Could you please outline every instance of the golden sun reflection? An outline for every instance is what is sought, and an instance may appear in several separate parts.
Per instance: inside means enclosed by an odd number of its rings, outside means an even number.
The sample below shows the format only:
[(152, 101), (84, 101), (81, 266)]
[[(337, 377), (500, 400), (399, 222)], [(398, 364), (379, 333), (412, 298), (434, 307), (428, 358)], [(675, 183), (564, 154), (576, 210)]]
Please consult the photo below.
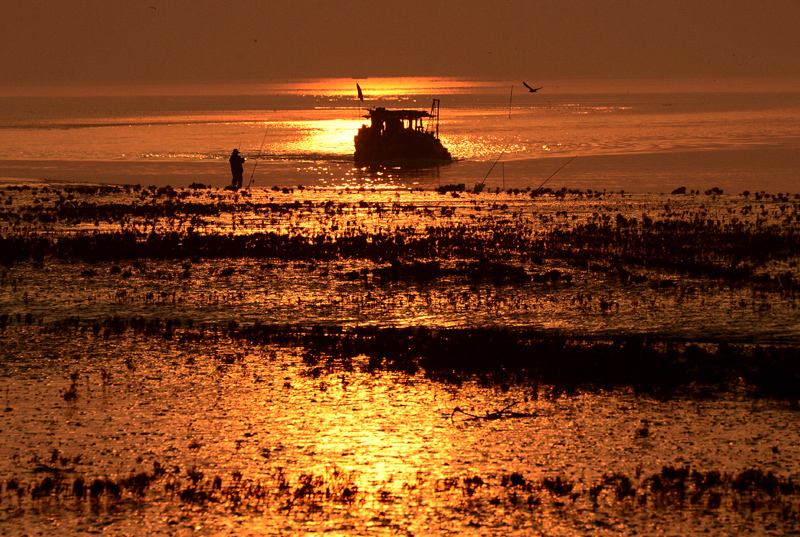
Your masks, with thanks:
[(303, 121), (293, 122), (290, 126), (300, 134), (298, 138), (282, 142), (283, 147), (278, 150), (279, 153), (290, 154), (335, 154), (339, 155), (351, 153), (354, 149), (354, 136), (364, 120), (355, 118), (353, 119), (323, 119), (316, 121)]
[(400, 379), (363, 377), (348, 387), (329, 384), (324, 394), (317, 393), (316, 425), (319, 432), (313, 440), (315, 452), (322, 461), (338, 460), (341, 467), (349, 472), (355, 472), (362, 487), (379, 487), (399, 494), (400, 487), (421, 469), (435, 467), (431, 460), (432, 454), (437, 453), (434, 458), (442, 456), (437, 437), (442, 421), (438, 412), (431, 413), (427, 399), (430, 395), (414, 383), (404, 383)]

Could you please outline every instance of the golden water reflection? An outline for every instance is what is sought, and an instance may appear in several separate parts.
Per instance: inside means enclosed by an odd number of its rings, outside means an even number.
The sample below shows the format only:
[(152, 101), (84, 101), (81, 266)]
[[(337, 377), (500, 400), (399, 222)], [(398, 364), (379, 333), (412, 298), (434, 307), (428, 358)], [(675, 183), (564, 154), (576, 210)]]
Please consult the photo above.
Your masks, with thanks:
[[(239, 486), (246, 501), (241, 505), (187, 505), (154, 486), (137, 502), (143, 511), (160, 510), (145, 523), (151, 532), (185, 524), (216, 529), (237, 520), (242, 529), (297, 532), (328, 529), (362, 531), (379, 519), (390, 528), (431, 535), (454, 530), (478, 535), (493, 527), (506, 533), (512, 528), (551, 527), (569, 528), (591, 512), (611, 523), (639, 527), (628, 511), (603, 505), (592, 507), (583, 499), (589, 486), (606, 474), (647, 475), (667, 464), (688, 464), (701, 471), (737, 472), (755, 461), (777, 461), (790, 476), (800, 472), (800, 448), (787, 421), (790, 409), (727, 398), (696, 402), (656, 400), (623, 392), (550, 397), (545, 387), (517, 386), (507, 390), (468, 382), (457, 388), (434, 383), (421, 376), (366, 372), (358, 361), (352, 371), (316, 372), (295, 349), (249, 347), (222, 341), (216, 344), (186, 345), (141, 338), (39, 337), (37, 347), (22, 348), (26, 333), (14, 331), (6, 339), (17, 358), (35, 366), (30, 377), (20, 375), (10, 380), (7, 406), (12, 409), (0, 415), (4, 441), (0, 479), (18, 476), (22, 466), (10, 462), (49, 459), (54, 449), (85, 479), (147, 471), (157, 462), (177, 478), (200, 470), (200, 484), (220, 478), (220, 488)], [(578, 500), (557, 496), (555, 507), (543, 492), (513, 496), (500, 485), (513, 472), (533, 481), (561, 476), (573, 483)], [(40, 377), (38, 367), (78, 373), (78, 397), (67, 405), (62, 395), (71, 382), (67, 375)], [(479, 416), (511, 404), (526, 417), (493, 420), (470, 420), (454, 408)], [(266, 503), (258, 503), (254, 511), (242, 511), (259, 488), (266, 487)], [(326, 495), (348, 490), (353, 501), (325, 500)], [(288, 487), (293, 506), (287, 510), (284, 496), (273, 497), (282, 485)], [(305, 503), (300, 491), (315, 491), (312, 503)], [(481, 485), (467, 489), (466, 480), (479, 477)], [(543, 503), (529, 506), (528, 495)], [(127, 516), (117, 507), (118, 521)], [(663, 517), (682, 516), (665, 510)]]
[(340, 155), (352, 153), (354, 149), (354, 137), (363, 120), (359, 119), (324, 119), (317, 121), (298, 121), (280, 124), (279, 129), (287, 128), (296, 133), (295, 137), (289, 138), (274, 139), (273, 143), (270, 148), (275, 154), (284, 156), (297, 155), (305, 155), (312, 156), (329, 154)]
[[(44, 516), (77, 524), (146, 524), (128, 533), (160, 533), (199, 526), (210, 534), (232, 524), (241, 533), (366, 532), (377, 524), (383, 533), (442, 534), (528, 533), (546, 528), (563, 534), (596, 522), (641, 533), (654, 513), (673, 524), (693, 515), (712, 530), (722, 517), (753, 525), (751, 513), (727, 505), (706, 511), (707, 503), (666, 510), (609, 501), (592, 504), (591, 486), (607, 474), (623, 474), (647, 493), (645, 479), (666, 465), (735, 474), (755, 465), (795, 479), (800, 475), (800, 449), (792, 406), (725, 395), (692, 400), (654, 398), (627, 390), (563, 393), (550, 386), (524, 382), (504, 385), (465, 376), (454, 384), (433, 381), (422, 371), (404, 373), (371, 366), (367, 356), (331, 356), (294, 342), (255, 344), (226, 332), (229, 326), (322, 326), (437, 327), (536, 326), (612, 338), (615, 334), (660, 333), (687, 340), (742, 333), (796, 340), (796, 299), (731, 287), (709, 287), (689, 277), (660, 289), (545, 260), (521, 262), (534, 275), (555, 268), (571, 275), (570, 283), (500, 285), (445, 276), (428, 282), (377, 282), (373, 274), (390, 262), (366, 259), (287, 259), (256, 258), (150, 259), (107, 262), (51, 259), (7, 265), (0, 273), (3, 347), (1, 351), (7, 410), (0, 414), (0, 479), (39, 483), (46, 477), (121, 480), (159, 467), (169, 469), (139, 497), (129, 491), (118, 504), (77, 500), (71, 495), (18, 505), (12, 494), (4, 494), (0, 512), (17, 533), (33, 533), (20, 526)], [(787, 200), (759, 198), (760, 211), (752, 211), (755, 196), (566, 195), (534, 197), (509, 193), (443, 195), (434, 192), (324, 189), (262, 190), (234, 193), (217, 189), (184, 190), (171, 199), (153, 189), (70, 192), (76, 202), (174, 205), (176, 199), (199, 207), (228, 207), (227, 211), (199, 211), (190, 218), (131, 216), (113, 221), (79, 219), (6, 221), (3, 233), (85, 235), (133, 230), (149, 237), (186, 233), (231, 236), (262, 232), (307, 238), (402, 232), (405, 240), (444, 228), (473, 233), (489, 242), (494, 231), (508, 226), (537, 235), (600, 219), (659, 217), (660, 211), (694, 214), (721, 221), (785, 221)], [(7, 205), (21, 213), (36, 206), (61, 204), (67, 193), (53, 187), (13, 190)], [(558, 477), (569, 481), (575, 496), (507, 485), (512, 473), (537, 483)], [(174, 332), (147, 332), (148, 321), (183, 320)], [(139, 329), (114, 330), (105, 319), (138, 318)], [(191, 495), (201, 487), (222, 501), (203, 503)], [(521, 415), (483, 419), (510, 405)], [(442, 267), (458, 261), (441, 258)]]

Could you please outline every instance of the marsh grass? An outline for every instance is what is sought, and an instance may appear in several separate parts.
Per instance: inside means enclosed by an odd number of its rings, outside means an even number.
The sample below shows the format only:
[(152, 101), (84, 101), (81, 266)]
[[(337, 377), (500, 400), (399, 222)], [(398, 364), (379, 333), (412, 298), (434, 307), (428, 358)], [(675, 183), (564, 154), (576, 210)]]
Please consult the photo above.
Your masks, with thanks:
[(760, 469), (748, 469), (733, 474), (716, 471), (700, 471), (685, 467), (664, 466), (660, 471), (649, 475), (610, 473), (593, 482), (574, 481), (561, 475), (530, 477), (518, 472), (489, 476), (470, 475), (427, 479), (420, 473), (411, 481), (400, 483), (401, 495), (380, 487), (360, 487), (357, 476), (333, 467), (322, 473), (299, 473), (290, 476), (280, 467), (267, 477), (255, 479), (245, 477), (239, 472), (226, 475), (213, 474), (198, 467), (167, 469), (156, 461), (151, 471), (137, 471), (121, 477), (86, 477), (62, 468), (41, 469), (46, 475), (26, 481), (16, 477), (6, 479), (2, 485), (0, 509), (6, 512), (25, 509), (54, 510), (70, 506), (76, 510), (115, 511), (137, 508), (135, 502), (170, 501), (204, 510), (254, 514), (281, 513), (292, 517), (294, 512), (322, 512), (344, 509), (356, 509), (373, 502), (382, 504), (449, 501), (439, 496), (457, 494), (464, 500), (462, 510), (477, 515), (483, 511), (501, 506), (506, 509), (534, 512), (553, 509), (562, 516), (571, 516), (570, 511), (589, 509), (593, 511), (633, 509), (645, 513), (651, 510), (692, 511), (705, 516), (724, 509), (749, 517), (764, 512), (786, 522), (797, 521), (800, 516), (800, 485)]
[[(613, 394), (613, 419), (625, 419), (628, 397), (676, 406), (724, 396), (746, 404), (789, 403), (774, 405), (789, 416), (800, 399), (800, 368), (796, 327), (800, 215), (797, 196), (683, 191), (667, 197), (586, 191), (512, 191), (494, 194), (323, 192), (289, 188), (232, 195), (219, 190), (127, 187), (0, 188), (7, 201), (0, 208), (0, 284), (5, 302), (0, 315), (0, 336), (5, 340), (4, 371), (27, 379), (25, 357), (62, 367), (54, 406), (70, 423), (69, 435), (83, 433), (75, 422), (98, 408), (113, 415), (114, 394), (120, 389), (134, 403), (158, 386), (157, 413), (167, 412), (175, 398), (231, 396), (318, 408), (339, 397), (348, 404), (380, 379), (426, 383), (431, 392), (451, 397), (476, 388), (498, 396), (484, 401), (438, 404), (433, 418), (447, 430), (469, 438), (505, 425), (536, 434), (548, 418), (533, 404), (517, 411), (516, 401), (568, 406), (585, 395)], [(81, 516), (130, 516), (153, 505), (186, 513), (218, 512), (233, 516), (274, 514), (308, 520), (361, 510), (379, 524), (385, 512), (441, 514), (440, 529), (456, 518), (463, 528), (482, 529), (483, 519), (511, 514), (519, 520), (580, 522), (604, 530), (638, 516), (645, 520), (667, 513), (712, 519), (728, 517), (796, 530), (799, 488), (767, 463), (746, 470), (665, 465), (655, 443), (666, 440), (658, 420), (634, 421), (625, 431), (634, 451), (660, 457), (647, 473), (613, 462), (602, 477), (583, 478), (580, 469), (551, 468), (545, 463), (489, 470), (448, 472), (449, 459), (409, 475), (381, 476), (377, 483), (335, 464), (323, 470), (307, 459), (288, 468), (277, 443), (257, 444), (250, 429), (218, 447), (208, 431), (180, 435), (171, 464), (138, 462), (113, 471), (117, 455), (105, 450), (102, 472), (54, 452), (7, 474), (0, 490), (0, 510), (9, 517), (66, 510)], [(746, 322), (729, 330), (704, 330), (704, 316), (715, 317), (717, 328), (739, 309), (747, 314)], [(699, 329), (684, 332), (659, 321), (662, 316), (680, 319), (688, 306)], [(6, 390), (6, 413), (13, 420), (27, 403)], [(236, 453), (235, 465), (218, 464), (229, 450)], [(31, 341), (46, 346), (40, 353), (24, 351)], [(549, 329), (544, 321), (561, 316), (568, 320)], [(71, 348), (68, 358), (56, 358), (61, 346)], [(430, 321), (440, 311), (448, 322)], [(237, 468), (245, 456), (255, 463)], [(58, 436), (59, 450), (70, 443)]]
[[(732, 344), (725, 341), (700, 342), (637, 336), (583, 337), (552, 331), (504, 328), (452, 329), (277, 325), (228, 323), (222, 326), (172, 319), (113, 316), (102, 321), (88, 320), (73, 317), (39, 328), (43, 334), (88, 334), (87, 322), (103, 327), (104, 332), (91, 331), (97, 338), (122, 337), (129, 334), (191, 344), (233, 341), (264, 349), (265, 354), (275, 353), (275, 349), (298, 350), (310, 376), (331, 375), (353, 371), (356, 359), (367, 372), (395, 371), (412, 375), (421, 372), (429, 379), (457, 385), (467, 380), (476, 380), (485, 385), (524, 384), (545, 384), (562, 393), (630, 388), (638, 392), (666, 396), (735, 392), (750, 396), (796, 401), (800, 395), (800, 362), (797, 348), (791, 345)], [(243, 361), (242, 352), (219, 356), (219, 368)], [(63, 394), (66, 401), (78, 399), (76, 372), (70, 388)], [(133, 370), (136, 365), (131, 361), (127, 366)]]

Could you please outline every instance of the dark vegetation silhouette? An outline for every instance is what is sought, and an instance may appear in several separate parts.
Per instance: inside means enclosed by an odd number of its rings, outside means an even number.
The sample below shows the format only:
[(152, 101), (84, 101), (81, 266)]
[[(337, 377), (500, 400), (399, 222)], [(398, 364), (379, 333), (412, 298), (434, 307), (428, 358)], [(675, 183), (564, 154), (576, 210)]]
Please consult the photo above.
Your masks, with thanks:
[[(395, 503), (402, 500), (388, 491), (369, 492), (360, 489), (351, 474), (335, 467), (323, 473), (298, 473), (292, 476), (282, 468), (274, 469), (270, 475), (254, 478), (245, 476), (237, 470), (224, 474), (197, 467), (168, 466), (153, 460), (152, 470), (138, 469), (125, 475), (88, 477), (75, 472), (60, 451), (47, 463), (38, 465), (32, 478), (8, 477), (0, 486), (4, 508), (13, 511), (32, 509), (46, 513), (68, 508), (76, 512), (87, 510), (96, 516), (106, 512), (118, 515), (136, 507), (139, 502), (168, 499), (194, 509), (256, 514), (267, 512), (283, 513), (290, 517), (293, 512), (314, 513), (357, 508), (367, 502)], [(753, 468), (731, 473), (695, 470), (690, 466), (666, 466), (651, 474), (611, 472), (589, 482), (572, 480), (560, 475), (530, 478), (519, 472), (509, 472), (494, 476), (464, 475), (428, 479), (418, 473), (414, 481), (402, 483), (403, 497), (410, 497), (457, 493), (470, 500), (469, 508), (475, 512), (500, 506), (512, 510), (542, 510), (553, 507), (552, 517), (566, 516), (565, 507), (594, 510), (645, 510), (694, 512), (696, 516), (715, 517), (724, 508), (744, 518), (767, 512), (775, 520), (792, 524), (800, 514), (800, 486), (791, 479), (777, 476), (771, 472)]]
[[(81, 273), (82, 278), (96, 278), (107, 263), (109, 278), (129, 279), (136, 264), (151, 260), (171, 260), (182, 266), (178, 278), (192, 278), (192, 260), (260, 259), (265, 263), (300, 262), (314, 271), (318, 264), (360, 261), (363, 267), (330, 274), (344, 281), (369, 286), (488, 285), (505, 289), (513, 302), (516, 291), (538, 285), (545, 289), (575, 286), (574, 274), (599, 275), (623, 287), (645, 286), (656, 296), (740, 288), (796, 304), (800, 288), (793, 267), (800, 249), (800, 204), (797, 196), (745, 192), (713, 216), (705, 203), (681, 206), (667, 197), (659, 213), (620, 211), (619, 206), (628, 202), (624, 193), (561, 190), (509, 191), (501, 203), (485, 193), (466, 203), (444, 193), (427, 206), (393, 199), (303, 198), (303, 189), (273, 188), (275, 198), (201, 188), (177, 190), (169, 187), (68, 186), (59, 188), (7, 187), (0, 191), (0, 264), (31, 263), (32, 271), (55, 259), (91, 263)], [(749, 394), (790, 399), (800, 396), (798, 346), (793, 342), (752, 344), (745, 335), (737, 340), (715, 337), (687, 340), (665, 333), (613, 333), (600, 337), (553, 331), (496, 327), (441, 330), (426, 328), (352, 328), (345, 326), (289, 326), (265, 324), (204, 326), (191, 318), (154, 318), (64, 319), (42, 325), (42, 331), (85, 330), (107, 337), (130, 330), (170, 338), (202, 340), (224, 331), (237, 340), (304, 347), (316, 367), (332, 368), (363, 353), (373, 370), (423, 371), (431, 378), (455, 383), (474, 375), (503, 383), (516, 379), (549, 383), (566, 391), (627, 387), (650, 392), (672, 393), (692, 389), (726, 390), (742, 379)], [(535, 203), (544, 197), (554, 200), (608, 200), (578, 220), (565, 210), (538, 214)], [(587, 315), (614, 314), (620, 306), (610, 295), (590, 299), (577, 287), (572, 302)], [(350, 225), (410, 216), (420, 223), (415, 227)], [(1, 313), (0, 328), (15, 323), (40, 324), (34, 315)], [(721, 189), (684, 193), (680, 197), (722, 197)], [(279, 227), (284, 223), (316, 220), (333, 225)], [(534, 208), (524, 220), (516, 210), (524, 199)], [(145, 297), (149, 304), (170, 299), (152, 292)], [(218, 277), (231, 277), (237, 270), (231, 266), (219, 269)], [(23, 192), (35, 201), (22, 204), (11, 201)], [(257, 223), (248, 229), (244, 215)], [(681, 278), (706, 283), (682, 284)]]
[[(620, 308), (614, 295), (589, 296), (585, 282), (601, 280), (623, 293), (643, 288), (655, 299), (681, 300), (685, 294), (708, 296), (724, 291), (796, 308), (798, 286), (796, 266), (800, 243), (800, 205), (796, 196), (745, 192), (710, 210), (711, 201), (725, 195), (719, 188), (702, 192), (679, 190), (642, 210), (624, 193), (567, 190), (511, 190), (500, 196), (445, 189), (426, 202), (409, 202), (389, 194), (364, 200), (347, 194), (308, 198), (301, 187), (275, 189), (264, 195), (224, 191), (195, 184), (189, 189), (114, 186), (8, 187), (0, 190), (0, 287), (15, 292), (27, 285), (23, 276), (74, 263), (74, 280), (81, 285), (106, 279), (109, 290), (124, 282), (132, 288), (117, 291), (121, 311), (135, 301), (123, 293), (138, 293), (147, 313), (50, 315), (27, 309), (27, 295), (15, 310), (0, 311), (0, 340), (77, 341), (82, 348), (149, 342), (171, 348), (210, 349), (224, 345), (236, 352), (206, 354), (220, 381), (233, 366), (245, 367), (245, 351), (266, 361), (290, 355), (297, 359), (299, 376), (275, 381), (289, 391), (296, 377), (321, 385), (332, 378), (344, 384), (350, 374), (423, 376), (453, 391), (469, 381), (511, 397), (485, 412), (454, 404), (439, 416), (445, 427), (478, 429), (505, 420), (540, 420), (540, 408), (520, 404), (529, 397), (545, 404), (585, 393), (643, 395), (656, 399), (766, 398), (791, 411), (800, 401), (800, 350), (795, 339), (723, 335), (683, 336), (656, 329), (635, 333), (632, 329), (600, 333), (495, 325), (441, 328), (429, 326), (359, 326), (345, 322), (265, 322), (233, 316), (215, 322), (190, 309), (157, 309), (176, 300), (171, 288), (140, 288), (150, 275), (177, 287), (197, 277), (201, 265), (213, 273), (208, 281), (234, 282), (245, 267), (285, 267), (378, 295), (381, 290), (465, 289), (465, 295), (480, 289), (502, 290), (513, 304), (530, 288), (547, 295), (567, 290), (576, 316), (612, 317)], [(23, 452), (20, 467), (0, 479), (0, 511), (9, 516), (71, 512), (95, 519), (138, 511), (147, 504), (172, 503), (189, 512), (317, 517), (370, 505), (442, 503), (476, 518), (468, 527), (481, 528), (480, 514), (492, 511), (575, 521), (574, 513), (621, 521), (667, 513), (682, 519), (763, 521), (773, 531), (796, 527), (800, 511), (800, 485), (768, 466), (727, 471), (679, 464), (583, 477), (558, 474), (543, 466), (530, 475), (510, 467), (486, 475), (455, 471), (403, 480), (400, 491), (361, 486), (354, 475), (335, 467), (311, 471), (273, 467), (255, 477), (235, 468), (197, 462), (207, 440), (200, 438), (175, 447), (180, 465), (139, 457), (134, 468), (110, 474), (95, 473), (80, 453), (67, 454), (68, 442), (44, 456)], [(87, 369), (68, 370), (57, 401), (67, 414), (92, 404)], [(644, 450), (659, 437), (646, 423), (629, 432), (631, 443)], [(125, 375), (149, 374), (142, 356), (129, 355), (119, 367)], [(12, 415), (22, 406), (6, 389), (6, 412)], [(569, 207), (578, 200), (593, 208), (579, 217)], [(106, 390), (112, 374), (91, 364)], [(4, 364), (11, 369), (26, 366), (10, 351)], [(194, 367), (194, 355), (186, 352), (186, 362), (162, 367)], [(411, 216), (415, 225), (387, 225)], [(543, 202), (564, 203), (544, 211)], [(756, 308), (756, 299), (741, 307)]]

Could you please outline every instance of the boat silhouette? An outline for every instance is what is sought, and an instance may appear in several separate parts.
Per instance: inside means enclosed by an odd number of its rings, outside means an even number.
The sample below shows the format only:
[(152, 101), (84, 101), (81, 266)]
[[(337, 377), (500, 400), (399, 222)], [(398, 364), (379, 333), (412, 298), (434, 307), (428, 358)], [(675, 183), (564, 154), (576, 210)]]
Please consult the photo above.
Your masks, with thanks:
[(365, 118), (370, 120), (369, 124), (362, 125), (354, 139), (355, 146), (354, 161), (358, 165), (382, 164), (386, 165), (416, 167), (421, 166), (432, 166), (450, 163), (452, 158), (448, 150), (444, 147), (439, 139), (439, 100), (434, 98), (431, 111), (402, 109), (393, 110), (382, 107), (371, 108)]

